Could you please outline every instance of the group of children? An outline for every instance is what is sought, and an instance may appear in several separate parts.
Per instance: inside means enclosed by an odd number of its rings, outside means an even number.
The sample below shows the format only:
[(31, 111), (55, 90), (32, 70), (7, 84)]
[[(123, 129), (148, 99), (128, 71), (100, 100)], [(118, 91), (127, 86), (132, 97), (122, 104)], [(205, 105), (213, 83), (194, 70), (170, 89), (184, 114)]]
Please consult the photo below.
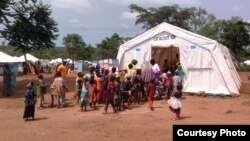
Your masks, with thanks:
[[(107, 113), (109, 104), (111, 104), (114, 113), (126, 106), (122, 105), (126, 102), (128, 103), (128, 106), (130, 106), (131, 102), (129, 99), (129, 91), (132, 84), (129, 80), (125, 82), (123, 87), (121, 83), (119, 78), (112, 74), (107, 73), (107, 70), (102, 77), (99, 73), (98, 75), (94, 75), (90, 74), (89, 76), (85, 75), (85, 76), (80, 72), (79, 71), (78, 76), (76, 79), (76, 93), (75, 97), (77, 102), (80, 106), (82, 111), (87, 111), (88, 104), (89, 105), (91, 109), (92, 108), (96, 109), (96, 105), (99, 104), (105, 104), (104, 113)], [(120, 90), (123, 88), (123, 92)]]
[(96, 104), (105, 104), (104, 113), (107, 113), (109, 104), (111, 104), (114, 113), (120, 110), (127, 108), (132, 108), (132, 104), (138, 105), (143, 102), (148, 101), (148, 108), (153, 111), (153, 101), (161, 98), (165, 94), (168, 101), (170, 110), (176, 114), (175, 120), (180, 119), (180, 112), (181, 104), (180, 99), (182, 95), (182, 80), (179, 76), (177, 70), (174, 76), (169, 72), (162, 74), (160, 79), (156, 81), (152, 78), (148, 83), (143, 81), (140, 70), (137, 71), (135, 76), (127, 75), (122, 79), (116, 72), (116, 68), (112, 68), (111, 72), (107, 70), (92, 68), (89, 74), (84, 75), (83, 73), (79, 72), (76, 81), (76, 93), (75, 97), (77, 100), (77, 104), (79, 104), (82, 111), (87, 111), (87, 107), (96, 109)]
[[(88, 106), (93, 109), (97, 109), (97, 104), (105, 104), (104, 109), (104, 113), (107, 113), (109, 105), (111, 104), (114, 113), (120, 110), (127, 109), (125, 108), (131, 109), (133, 104), (138, 105), (143, 102), (148, 101), (148, 108), (153, 111), (154, 110), (153, 103), (154, 100), (161, 99), (164, 94), (166, 94), (170, 110), (176, 114), (174, 120), (180, 119), (180, 115), (182, 90), (182, 80), (179, 76), (177, 70), (173, 77), (171, 72), (163, 73), (158, 81), (151, 78), (149, 82), (145, 82), (142, 77), (139, 69), (134, 76), (128, 75), (125, 78), (117, 74), (116, 68), (112, 68), (111, 72), (100, 68), (90, 68), (89, 74), (85, 74), (85, 75), (81, 72), (78, 73), (75, 83), (75, 96), (76, 102), (80, 107), (82, 111), (87, 111)], [(52, 97), (52, 102), (56, 98), (58, 108), (60, 105), (64, 106), (65, 95), (68, 90), (65, 80), (61, 76), (60, 72), (57, 72), (54, 80), (53, 84), (49, 84), (44, 82), (42, 75), (38, 75), (37, 97), (38, 99), (38, 108), (43, 107), (44, 99), (44, 94), (46, 93), (46, 89), (50, 86), (53, 90)]]

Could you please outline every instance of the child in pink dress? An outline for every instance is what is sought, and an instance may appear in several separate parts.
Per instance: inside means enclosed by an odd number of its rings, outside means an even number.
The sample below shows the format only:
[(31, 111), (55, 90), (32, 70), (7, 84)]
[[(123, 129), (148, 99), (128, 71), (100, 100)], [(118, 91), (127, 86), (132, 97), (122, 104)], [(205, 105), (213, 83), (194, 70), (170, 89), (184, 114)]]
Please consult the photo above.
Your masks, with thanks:
[(175, 117), (172, 119), (177, 120), (179, 120), (180, 119), (181, 105), (182, 89), (182, 85), (180, 84), (178, 85), (177, 86), (177, 91), (176, 91), (172, 94), (170, 99), (168, 100), (169, 108), (174, 114), (175, 112)]

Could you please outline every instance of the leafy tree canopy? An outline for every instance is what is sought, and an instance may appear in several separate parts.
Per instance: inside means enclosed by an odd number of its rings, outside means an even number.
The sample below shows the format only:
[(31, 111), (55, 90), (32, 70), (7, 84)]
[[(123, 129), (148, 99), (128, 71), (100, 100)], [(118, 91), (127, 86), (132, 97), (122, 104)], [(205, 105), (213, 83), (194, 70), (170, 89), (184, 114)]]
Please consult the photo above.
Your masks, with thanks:
[(97, 59), (105, 59), (109, 58), (111, 59), (115, 59), (117, 55), (119, 46), (123, 43), (123, 38), (121, 37), (116, 33), (114, 33), (109, 39), (108, 37), (99, 44), (97, 44), (97, 50), (96, 55)]
[(38, 3), (35, 1), (33, 1), (29, 3), (26, 1), (21, 1), (16, 3), (14, 3), (16, 4), (12, 7), (15, 12), (16, 15), (15, 15), (12, 23), (7, 25), (2, 33), (3, 37), (7, 40), (9, 41), (9, 45), (18, 47), (17, 48), (17, 50), (20, 50), (25, 53), (31, 51), (32, 49), (39, 50), (50, 48), (55, 46), (53, 40), (56, 40), (58, 36), (57, 32), (58, 32), (57, 24), (51, 16), (51, 10), (49, 5), (44, 5), (42, 2)]
[(220, 35), (220, 42), (228, 47), (233, 52), (238, 56), (241, 56), (242, 54), (246, 54), (246, 46), (247, 48), (250, 44), (250, 25), (248, 22), (244, 22), (241, 18), (237, 17), (233, 17), (229, 20), (222, 20), (222, 31)]
[(76, 60), (85, 60), (91, 57), (91, 55), (90, 51), (89, 46), (87, 46), (83, 39), (80, 35), (76, 34), (69, 34), (63, 38), (63, 44), (64, 44), (66, 48), (67, 54), (68, 57)]

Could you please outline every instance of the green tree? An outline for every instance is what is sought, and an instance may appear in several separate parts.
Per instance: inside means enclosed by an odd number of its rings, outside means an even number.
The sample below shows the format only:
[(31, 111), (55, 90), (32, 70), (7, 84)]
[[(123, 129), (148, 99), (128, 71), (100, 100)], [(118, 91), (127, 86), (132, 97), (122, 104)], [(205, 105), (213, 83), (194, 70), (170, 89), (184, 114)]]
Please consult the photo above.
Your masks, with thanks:
[[(15, 12), (11, 11), (13, 8), (13, 6), (18, 2), (14, 0), (1, 0), (0, 5), (0, 23), (4, 24), (8, 24), (9, 23), (9, 19), (10, 17), (14, 17), (16, 14)], [(29, 1), (30, 0), (20, 0), (22, 2), (27, 4)], [(34, 2), (38, 1), (36, 0), (31, 0), (30, 1)]]
[(250, 45), (250, 25), (248, 22), (244, 22), (241, 18), (237, 17), (233, 17), (229, 20), (222, 20), (223, 25), (222, 26), (222, 31), (220, 35), (220, 42), (228, 47), (237, 57), (239, 59), (245, 55), (247, 55), (246, 52), (247, 47)]
[(23, 54), (31, 51), (34, 50), (41, 50), (53, 47), (55, 46), (53, 40), (56, 40), (58, 36), (57, 32), (58, 32), (57, 24), (53, 18), (51, 17), (51, 13), (52, 13), (49, 5), (44, 5), (42, 2), (38, 3), (36, 1), (32, 1), (29, 3), (25, 0), (18, 2), (12, 7), (15, 13), (14, 19), (12, 23), (8, 24), (3, 31), (2, 34), (5, 39), (9, 41), (9, 45), (17, 47), (17, 50), (21, 50)]
[(137, 19), (135, 23), (136, 25), (139, 24), (143, 24), (142, 28), (149, 29), (163, 22), (166, 22), (177, 26), (185, 29), (189, 29), (189, 19), (191, 15), (190, 10), (191, 9), (185, 8), (181, 8), (177, 5), (168, 6), (164, 6), (157, 8), (150, 8), (146, 9), (139, 6), (135, 4), (132, 4), (128, 7), (130, 8), (132, 13), (137, 13)]
[(97, 48), (96, 55), (97, 59), (115, 59), (117, 55), (119, 46), (123, 43), (123, 38), (121, 37), (116, 33), (114, 33), (109, 39), (108, 37), (103, 40), (102, 41), (100, 44), (97, 44)]
[(61, 58), (66, 56), (66, 52), (65, 50), (67, 49), (60, 47), (54, 47), (56, 48), (51, 48), (44, 50), (37, 50), (32, 52), (35, 56), (41, 59), (45, 59), (49, 60), (57, 58)]
[(13, 0), (1, 0), (0, 5), (0, 24), (4, 24), (4, 25), (8, 23), (9, 23), (8, 17), (11, 16), (11, 11), (10, 13), (11, 8), (10, 10), (10, 5), (11, 5), (15, 4), (11, 1)]
[(90, 58), (90, 56), (91, 56), (89, 47), (88, 47), (81, 36), (77, 34), (70, 34), (66, 35), (63, 39), (63, 44), (65, 45), (68, 57), (75, 60), (85, 60)]
[(208, 24), (202, 25), (204, 26), (200, 28), (197, 32), (199, 34), (204, 36), (215, 40), (220, 41), (220, 33), (221, 35), (223, 31), (222, 26), (223, 28), (223, 22), (220, 20), (214, 19), (216, 18), (211, 17), (211, 21), (210, 19), (211, 22)]
[(196, 7), (192, 7), (188, 9), (190, 14), (189, 23), (189, 27), (190, 31), (197, 33), (199, 33), (200, 30), (204, 27), (209, 27), (215, 23), (216, 21), (216, 19), (214, 15), (212, 14), (210, 14), (206, 11), (207, 10), (199, 7), (198, 8)]
[(89, 44), (86, 48), (86, 51), (83, 52), (83, 56), (86, 56), (82, 59), (88, 60), (92, 60), (97, 58), (94, 56), (96, 51), (96, 47), (95, 49), (92, 45)]

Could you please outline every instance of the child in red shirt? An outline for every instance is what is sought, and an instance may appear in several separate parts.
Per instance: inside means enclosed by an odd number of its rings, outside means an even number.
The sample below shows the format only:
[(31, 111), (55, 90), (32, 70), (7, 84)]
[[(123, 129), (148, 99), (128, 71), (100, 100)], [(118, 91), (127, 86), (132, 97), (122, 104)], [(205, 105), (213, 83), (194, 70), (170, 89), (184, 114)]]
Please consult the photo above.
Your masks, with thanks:
[(148, 87), (148, 101), (149, 107), (151, 110), (152, 112), (154, 110), (153, 106), (153, 102), (155, 93), (155, 88), (154, 79), (151, 79), (149, 84)]

